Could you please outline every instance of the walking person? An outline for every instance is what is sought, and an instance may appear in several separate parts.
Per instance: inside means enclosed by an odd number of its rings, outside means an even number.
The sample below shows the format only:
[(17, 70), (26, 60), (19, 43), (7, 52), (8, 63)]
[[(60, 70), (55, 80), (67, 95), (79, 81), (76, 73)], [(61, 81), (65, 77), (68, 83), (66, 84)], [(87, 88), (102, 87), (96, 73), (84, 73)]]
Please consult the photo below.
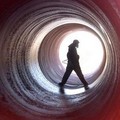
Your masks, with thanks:
[(79, 63), (79, 54), (78, 56), (76, 48), (78, 48), (79, 41), (78, 40), (74, 40), (73, 43), (68, 46), (69, 48), (67, 55), (68, 63), (66, 69), (66, 70), (62, 79), (62, 80), (59, 84), (60, 88), (61, 86), (62, 88), (67, 81), (69, 77), (73, 70), (74, 70), (77, 75), (83, 84), (86, 90), (89, 88), (88, 85), (88, 84), (85, 79), (82, 73)]

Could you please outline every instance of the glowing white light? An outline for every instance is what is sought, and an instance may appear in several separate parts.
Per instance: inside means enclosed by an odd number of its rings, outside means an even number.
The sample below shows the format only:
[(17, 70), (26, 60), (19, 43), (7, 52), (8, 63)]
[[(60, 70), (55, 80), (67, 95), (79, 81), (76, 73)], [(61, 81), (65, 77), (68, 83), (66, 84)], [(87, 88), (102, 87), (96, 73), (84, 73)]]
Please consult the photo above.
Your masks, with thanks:
[(79, 42), (79, 47), (77, 49), (78, 55), (79, 53), (80, 58), (79, 60), (82, 71), (85, 76), (85, 77), (89, 77), (91, 75), (96, 71), (98, 70), (103, 60), (104, 54), (103, 46), (102, 45), (98, 37), (94, 34), (90, 32), (86, 31), (75, 31), (77, 32), (73, 32), (70, 34), (66, 35), (61, 44), (59, 51), (59, 57), (61, 62), (64, 67), (66, 67), (67, 63), (68, 62), (63, 60), (67, 60), (67, 56), (66, 55), (68, 51), (68, 47), (73, 41), (75, 39), (79, 40), (80, 44)]

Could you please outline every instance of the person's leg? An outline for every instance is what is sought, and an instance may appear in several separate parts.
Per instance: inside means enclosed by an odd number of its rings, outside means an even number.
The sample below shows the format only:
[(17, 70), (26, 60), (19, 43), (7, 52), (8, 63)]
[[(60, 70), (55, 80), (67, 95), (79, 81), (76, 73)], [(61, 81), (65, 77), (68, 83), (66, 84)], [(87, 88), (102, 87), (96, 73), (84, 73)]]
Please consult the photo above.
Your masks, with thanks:
[(63, 76), (62, 81), (58, 84), (62, 86), (67, 82), (67, 80), (69, 77), (73, 69), (73, 67), (69, 62), (66, 68), (66, 70)]
[(84, 86), (88, 86), (88, 84), (85, 79), (82, 73), (81, 69), (79, 65), (76, 65), (74, 68), (74, 70), (81, 81), (84, 85)]

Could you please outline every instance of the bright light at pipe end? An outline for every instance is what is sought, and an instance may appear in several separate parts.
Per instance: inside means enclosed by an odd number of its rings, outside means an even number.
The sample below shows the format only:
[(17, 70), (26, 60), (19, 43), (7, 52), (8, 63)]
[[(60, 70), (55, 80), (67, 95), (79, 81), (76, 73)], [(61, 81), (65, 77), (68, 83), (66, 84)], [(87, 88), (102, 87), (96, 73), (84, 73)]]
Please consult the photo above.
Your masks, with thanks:
[[(75, 39), (79, 40), (80, 44), (79, 42), (79, 48), (78, 46), (77, 51), (80, 57), (79, 62), (83, 73), (86, 78), (88, 78), (92, 76), (97, 70), (99, 70), (100, 67), (103, 61), (104, 55), (104, 50), (101, 42), (97, 35), (94, 34), (94, 33), (84, 30), (77, 30), (79, 31), (74, 31), (70, 33), (69, 33), (64, 37), (60, 46), (59, 52), (59, 56), (61, 63), (64, 68), (66, 68), (67, 62), (67, 58), (66, 54), (67, 56), (68, 47), (73, 41)], [(74, 73), (74, 71), (72, 75), (76, 75)]]

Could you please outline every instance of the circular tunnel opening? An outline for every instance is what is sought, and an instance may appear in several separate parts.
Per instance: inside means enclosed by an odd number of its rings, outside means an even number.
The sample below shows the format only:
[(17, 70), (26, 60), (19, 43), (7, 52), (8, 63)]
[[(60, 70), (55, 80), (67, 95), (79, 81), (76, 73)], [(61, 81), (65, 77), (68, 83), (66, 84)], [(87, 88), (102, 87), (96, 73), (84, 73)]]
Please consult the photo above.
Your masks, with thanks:
[[(102, 62), (104, 61), (105, 54), (104, 47), (102, 45), (101, 41), (97, 35), (95, 35), (95, 33), (89, 32), (91, 31), (84, 28), (79, 30), (75, 30), (71, 32), (70, 32), (64, 36), (63, 40), (60, 46), (59, 52), (59, 56), (62, 66), (62, 67), (66, 68), (67, 63), (67, 59), (66, 54), (67, 56), (68, 46), (74, 41), (72, 40), (76, 39), (80, 42), (79, 44), (79, 48), (77, 49), (78, 55), (79, 53), (80, 58), (79, 62), (83, 73), (88, 82), (91, 83), (91, 81), (89, 79), (96, 74), (97, 70), (98, 72), (100, 68), (101, 69), (102, 64), (106, 62)], [(76, 76), (75, 75), (75, 74), (74, 70), (72, 75)], [(75, 78), (73, 81), (74, 81), (77, 79)], [(94, 80), (93, 78), (92, 83)], [(79, 85), (79, 80), (78, 83)]]

